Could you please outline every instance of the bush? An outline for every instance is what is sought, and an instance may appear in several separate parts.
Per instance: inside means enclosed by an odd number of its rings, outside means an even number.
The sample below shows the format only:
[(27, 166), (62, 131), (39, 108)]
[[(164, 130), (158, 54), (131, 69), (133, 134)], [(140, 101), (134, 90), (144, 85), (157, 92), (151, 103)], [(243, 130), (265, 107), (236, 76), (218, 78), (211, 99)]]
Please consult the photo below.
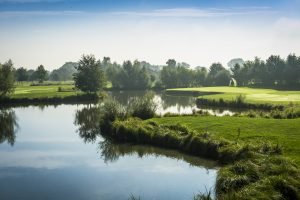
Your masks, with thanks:
[(131, 116), (140, 118), (141, 119), (146, 119), (153, 118), (155, 115), (155, 111), (156, 113), (157, 106), (153, 99), (155, 93), (149, 92), (142, 97), (141, 98), (135, 97), (132, 99), (128, 106), (128, 110), (129, 110)]

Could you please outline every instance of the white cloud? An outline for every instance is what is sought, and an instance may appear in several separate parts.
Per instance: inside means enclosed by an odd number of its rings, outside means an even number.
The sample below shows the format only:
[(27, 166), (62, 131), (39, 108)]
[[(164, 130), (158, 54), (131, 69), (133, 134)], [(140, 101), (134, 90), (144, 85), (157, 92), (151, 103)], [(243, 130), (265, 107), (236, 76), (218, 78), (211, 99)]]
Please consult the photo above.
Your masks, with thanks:
[[(89, 14), (84, 14), (82, 18), (79, 12), (77, 16), (66, 21), (62, 20), (48, 21), (44, 23), (32, 23), (28, 19), (24, 24), (1, 26), (0, 35), (0, 63), (10, 58), (15, 62), (16, 66), (35, 67), (42, 63), (49, 69), (57, 68), (67, 61), (77, 61), (82, 54), (92, 53), (99, 58), (109, 56), (114, 60), (121, 62), (128, 59), (146, 60), (154, 64), (164, 64), (168, 58), (174, 58), (178, 61), (184, 61), (194, 66), (200, 65), (208, 66), (213, 62), (221, 62), (225, 65), (232, 58), (240, 57), (246, 60), (257, 56), (263, 59), (274, 53), (284, 57), (293, 52), (300, 55), (299, 19), (286, 18), (265, 14), (271, 10), (267, 8), (261, 8), (262, 15), (234, 15), (226, 17), (204, 17), (184, 17), (188, 16), (213, 16), (205, 13), (226, 13), (227, 9), (194, 10), (183, 9), (168, 9), (168, 16), (183, 16), (181, 17), (168, 17), (162, 16), (144, 17), (128, 14)], [(235, 8), (240, 12), (243, 8)], [(233, 8), (230, 12), (236, 13)], [(252, 10), (260, 10), (254, 8)], [(163, 13), (160, 9), (159, 13)]]

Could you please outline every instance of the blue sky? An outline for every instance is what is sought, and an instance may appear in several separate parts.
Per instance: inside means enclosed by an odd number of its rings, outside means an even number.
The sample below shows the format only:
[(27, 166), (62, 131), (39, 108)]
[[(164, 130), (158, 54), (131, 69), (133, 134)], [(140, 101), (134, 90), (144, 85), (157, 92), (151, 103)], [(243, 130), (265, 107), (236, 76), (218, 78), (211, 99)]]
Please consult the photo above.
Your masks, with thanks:
[(0, 0), (1, 10), (67, 10), (79, 10), (94, 11), (105, 10), (105, 11), (109, 10), (140, 9), (166, 8), (175, 7), (200, 7), (204, 8), (211, 7), (216, 7), (220, 8), (229, 7), (268, 7), (284, 9), (287, 8), (295, 8), (295, 12), (297, 9), (295, 5), (299, 6), (299, 1), (297, 0), (232, 0), (184, 0), (186, 1), (178, 0), (116, 0), (112, 1), (106, 0), (107, 1), (99, 0)]
[(285, 57), (290, 53), (300, 54), (300, 0), (254, 0), (250, 1), (236, 0), (213, 0), (209, 1), (193, 0), (167, 0), (163, 1), (153, 0), (117, 0), (113, 1), (79, 0), (0, 0), (0, 63), (12, 58), (17, 68), (23, 66), (29, 68), (36, 68), (39, 64), (43, 64), (49, 69), (57, 68), (67, 61), (77, 61), (82, 54), (94, 54), (98, 57), (109, 56), (114, 60), (121, 62), (127, 59), (146, 60), (154, 64), (164, 64), (167, 59), (171, 58), (189, 63), (193, 66), (208, 66), (213, 62), (220, 62), (225, 65), (232, 58), (253, 59), (255, 55), (265, 60), (271, 53)]

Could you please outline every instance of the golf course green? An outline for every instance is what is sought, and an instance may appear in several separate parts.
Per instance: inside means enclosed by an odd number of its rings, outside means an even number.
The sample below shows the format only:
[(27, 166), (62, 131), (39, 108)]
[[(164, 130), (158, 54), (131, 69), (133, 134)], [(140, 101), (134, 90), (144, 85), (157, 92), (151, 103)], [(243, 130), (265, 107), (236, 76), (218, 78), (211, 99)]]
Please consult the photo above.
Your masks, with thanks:
[(284, 91), (272, 89), (262, 89), (243, 87), (200, 87), (198, 88), (183, 88), (167, 89), (167, 92), (174, 94), (178, 93), (179, 94), (193, 95), (197, 95), (202, 98), (219, 100), (221, 98), (227, 101), (235, 100), (238, 95), (245, 95), (245, 101), (249, 103), (261, 103), (282, 104), (282, 105), (291, 103), (296, 104), (300, 104), (300, 91)]

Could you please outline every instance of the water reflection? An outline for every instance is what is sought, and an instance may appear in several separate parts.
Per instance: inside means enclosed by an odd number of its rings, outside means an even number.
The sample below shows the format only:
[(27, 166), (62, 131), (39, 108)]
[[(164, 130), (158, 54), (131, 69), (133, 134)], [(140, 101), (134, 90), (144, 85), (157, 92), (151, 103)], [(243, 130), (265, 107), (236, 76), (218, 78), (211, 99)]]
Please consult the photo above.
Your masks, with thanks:
[(78, 126), (77, 133), (78, 131), (79, 136), (83, 139), (85, 143), (90, 142), (94, 142), (96, 139), (97, 135), (99, 135), (101, 131), (100, 130), (101, 126), (100, 128), (101, 117), (100, 108), (97, 106), (89, 106), (79, 110), (77, 110), (75, 116), (74, 124)]
[[(197, 107), (196, 102), (195, 104), (196, 98), (192, 96), (178, 96), (168, 95), (164, 92), (158, 91), (156, 91), (154, 97), (154, 101), (155, 101), (157, 105), (157, 109), (156, 114), (161, 115), (163, 115), (167, 113), (178, 114), (192, 114), (193, 112), (201, 110), (207, 112), (212, 115), (221, 116), (228, 115), (232, 115), (237, 111), (227, 109), (207, 107)], [(147, 92), (148, 91), (113, 91), (107, 93), (122, 104), (124, 105), (128, 105), (132, 98), (140, 97), (144, 96)]]
[(12, 146), (14, 145), (17, 131), (18, 130), (18, 126), (16, 116), (14, 111), (12, 110), (8, 110), (2, 109), (4, 110), (0, 110), (0, 143), (2, 143), (6, 141)]
[(78, 127), (77, 131), (79, 135), (85, 143), (92, 142), (92, 143), (96, 141), (96, 138), (100, 136), (102, 140), (98, 144), (98, 152), (105, 163), (112, 162), (116, 162), (120, 157), (136, 155), (140, 158), (151, 156), (164, 156), (170, 158), (184, 161), (188, 163), (193, 166), (199, 166), (211, 169), (211, 168), (215, 167), (215, 162), (197, 158), (199, 157), (189, 156), (185, 154), (182, 154), (177, 151), (154, 147), (142, 145), (134, 145), (130, 144), (118, 143), (102, 135), (100, 130), (101, 129), (100, 125), (101, 117), (100, 108), (97, 106), (93, 107), (86, 107), (80, 110), (77, 110), (75, 116), (75, 123)]
[[(187, 114), (191, 114), (193, 111), (193, 109), (197, 109), (197, 107), (195, 103), (195, 99), (194, 97), (182, 96), (171, 96), (167, 95), (163, 92), (157, 91), (154, 96), (154, 100), (157, 105), (157, 109), (156, 113), (160, 115), (163, 115), (167, 113)], [(109, 92), (109, 96), (110, 94), (114, 99), (118, 100), (121, 104), (126, 105), (128, 105), (132, 98), (138, 98), (143, 96), (148, 92), (146, 91), (112, 91), (114, 92)]]
[(212, 161), (193, 156), (191, 156), (184, 154), (178, 152), (178, 151), (155, 147), (143, 145), (138, 145), (119, 143), (113, 141), (108, 139), (105, 140), (100, 142), (99, 143), (99, 151), (98, 151), (106, 163), (109, 162), (113, 162), (117, 161), (120, 157), (137, 155), (140, 158), (142, 158), (155, 155), (154, 156), (158, 157), (162, 156), (178, 160), (182, 160), (188, 163), (192, 166), (203, 167), (210, 169), (216, 167), (216, 163)]
[[(98, 119), (99, 113), (97, 108), (84, 105), (76, 106), (62, 105), (58, 107), (49, 106), (42, 110), (35, 107), (15, 108), (13, 113), (17, 116), (19, 127), (17, 138), (13, 147), (6, 143), (0, 144), (0, 186), (1, 200), (18, 199), (28, 200), (33, 199), (67, 199), (81, 200), (90, 199), (114, 199), (118, 200), (127, 199), (131, 193), (144, 199), (192, 199), (193, 195), (200, 191), (205, 192), (205, 188), (210, 188), (214, 186), (217, 173), (217, 169), (209, 168), (214, 165), (207, 164), (196, 157), (191, 157), (172, 151), (150, 147), (113, 143), (100, 137)], [(1, 121), (3, 116), (1, 111)]]

